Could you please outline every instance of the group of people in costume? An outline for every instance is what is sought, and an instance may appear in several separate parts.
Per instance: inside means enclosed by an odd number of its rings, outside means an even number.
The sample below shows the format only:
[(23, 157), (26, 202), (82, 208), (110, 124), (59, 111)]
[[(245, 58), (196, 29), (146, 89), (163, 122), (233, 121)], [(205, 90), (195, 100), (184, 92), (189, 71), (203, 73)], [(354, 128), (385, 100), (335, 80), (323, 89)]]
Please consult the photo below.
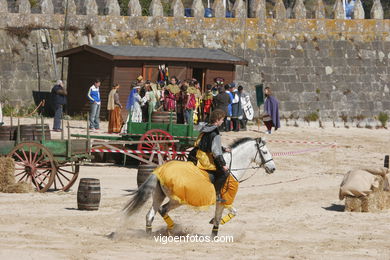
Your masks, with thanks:
[(224, 85), (224, 80), (216, 77), (214, 85), (209, 84), (205, 86), (203, 94), (200, 84), (196, 79), (192, 79), (180, 81), (173, 75), (169, 80), (169, 84), (161, 83), (152, 83), (150, 80), (144, 81), (142, 76), (139, 76), (136, 81), (132, 82), (130, 94), (128, 96), (126, 107), (129, 115), (125, 123), (120, 116), (122, 105), (119, 100), (119, 84), (114, 85), (108, 97), (109, 123), (109, 133), (120, 133), (123, 125), (126, 129), (126, 123), (129, 119), (133, 122), (148, 122), (148, 116), (155, 110), (171, 111), (176, 113), (177, 124), (197, 124), (202, 121), (207, 122), (212, 110), (217, 109), (223, 110), (226, 114), (223, 124), (220, 128), (221, 131), (240, 130), (246, 130), (246, 124), (247, 120), (241, 106), (241, 99), (245, 94), (242, 86), (237, 86), (233, 83)]

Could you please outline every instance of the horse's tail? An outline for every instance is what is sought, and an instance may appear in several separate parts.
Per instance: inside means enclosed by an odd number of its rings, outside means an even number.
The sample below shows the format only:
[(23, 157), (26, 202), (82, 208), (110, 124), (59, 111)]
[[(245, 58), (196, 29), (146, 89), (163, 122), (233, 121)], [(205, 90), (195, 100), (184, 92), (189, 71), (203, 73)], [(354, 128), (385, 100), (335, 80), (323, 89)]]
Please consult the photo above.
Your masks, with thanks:
[(138, 190), (131, 194), (133, 196), (123, 209), (124, 210), (126, 215), (130, 216), (139, 210), (149, 198), (151, 195), (156, 186), (158, 181), (157, 177), (153, 174), (151, 174), (148, 178), (138, 189)]

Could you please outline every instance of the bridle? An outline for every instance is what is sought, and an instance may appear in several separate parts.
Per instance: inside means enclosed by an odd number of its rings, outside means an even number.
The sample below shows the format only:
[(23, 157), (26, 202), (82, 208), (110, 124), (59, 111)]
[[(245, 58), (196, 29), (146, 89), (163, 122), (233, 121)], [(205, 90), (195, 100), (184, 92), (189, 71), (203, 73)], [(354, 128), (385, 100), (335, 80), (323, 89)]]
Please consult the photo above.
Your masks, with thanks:
[[(265, 161), (264, 156), (259, 155), (261, 154), (261, 148), (265, 146), (265, 143), (261, 141), (261, 138), (255, 138), (257, 150), (255, 156), (253, 160), (255, 162), (258, 155), (260, 156), (261, 160), (261, 164), (257, 166), (241, 168), (233, 169), (231, 168), (233, 157), (232, 158), (232, 153), (230, 150), (231, 161), (230, 159), (229, 169), (230, 173), (232, 171), (236, 171), (252, 169), (256, 169), (260, 168), (267, 163), (274, 160), (273, 159), (273, 158), (266, 160)], [(255, 171), (253, 174), (243, 180), (240, 180), (239, 183), (240, 183), (247, 180), (252, 177), (255, 173)], [(233, 174), (231, 175), (235, 178), (236, 178)]]

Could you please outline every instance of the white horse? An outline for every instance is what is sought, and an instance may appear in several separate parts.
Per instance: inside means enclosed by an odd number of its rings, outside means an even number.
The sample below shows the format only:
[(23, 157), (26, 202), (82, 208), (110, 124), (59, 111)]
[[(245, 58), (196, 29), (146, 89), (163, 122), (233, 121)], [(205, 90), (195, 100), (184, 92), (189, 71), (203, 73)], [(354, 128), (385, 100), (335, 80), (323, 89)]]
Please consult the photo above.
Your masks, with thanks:
[[(275, 164), (271, 154), (268, 150), (264, 138), (259, 138), (255, 139), (251, 138), (243, 138), (234, 142), (231, 146), (231, 153), (224, 152), (223, 156), (228, 166), (230, 166), (231, 175), (238, 181), (243, 181), (247, 169), (250, 169), (263, 167), (268, 174), (275, 172)], [(129, 216), (138, 211), (153, 193), (153, 204), (146, 216), (146, 233), (152, 233), (152, 223), (155, 215), (158, 211), (167, 224), (168, 232), (173, 229), (174, 223), (168, 215), (168, 212), (182, 205), (176, 200), (170, 197), (171, 192), (163, 185), (161, 185), (156, 175), (152, 174), (139, 188), (138, 190), (133, 193), (133, 197), (124, 208), (125, 213)], [(236, 215), (236, 210), (232, 207), (227, 208), (230, 212), (223, 218), (221, 218), (225, 206), (217, 201), (214, 218), (209, 223), (213, 224), (212, 235), (215, 236), (218, 234), (219, 225), (227, 222)], [(162, 206), (161, 206), (166, 196), (170, 200)], [(252, 162), (257, 163), (258, 167), (250, 167)]]

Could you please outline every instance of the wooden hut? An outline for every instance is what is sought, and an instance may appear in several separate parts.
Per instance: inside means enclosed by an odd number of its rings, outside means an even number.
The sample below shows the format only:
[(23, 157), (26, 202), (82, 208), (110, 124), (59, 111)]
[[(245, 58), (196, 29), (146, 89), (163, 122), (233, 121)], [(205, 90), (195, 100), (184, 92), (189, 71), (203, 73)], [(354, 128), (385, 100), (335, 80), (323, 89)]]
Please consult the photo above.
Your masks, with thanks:
[(101, 79), (102, 83), (100, 88), (100, 92), (102, 101), (101, 113), (101, 117), (105, 118), (107, 114), (106, 108), (107, 104), (108, 94), (113, 84), (118, 83), (121, 85), (120, 92), (121, 102), (125, 108), (127, 97), (130, 92), (130, 84), (141, 74), (145, 80), (157, 81), (158, 73), (158, 66), (163, 64), (169, 67), (169, 76), (175, 76), (180, 80), (195, 78), (200, 82), (203, 88), (206, 84), (213, 84), (216, 77), (220, 77), (224, 78), (226, 83), (234, 82), (235, 76), (235, 65), (247, 65), (246, 61), (238, 57), (232, 55), (224, 51), (204, 48), (176, 48), (154, 47), (132, 46), (105, 46), (83, 45), (78, 47), (62, 51), (57, 53), (57, 57), (69, 57), (67, 82), (68, 98), (68, 113), (71, 115), (83, 113), (89, 111), (89, 103), (86, 96), (89, 88), (93, 83), (95, 78)]

